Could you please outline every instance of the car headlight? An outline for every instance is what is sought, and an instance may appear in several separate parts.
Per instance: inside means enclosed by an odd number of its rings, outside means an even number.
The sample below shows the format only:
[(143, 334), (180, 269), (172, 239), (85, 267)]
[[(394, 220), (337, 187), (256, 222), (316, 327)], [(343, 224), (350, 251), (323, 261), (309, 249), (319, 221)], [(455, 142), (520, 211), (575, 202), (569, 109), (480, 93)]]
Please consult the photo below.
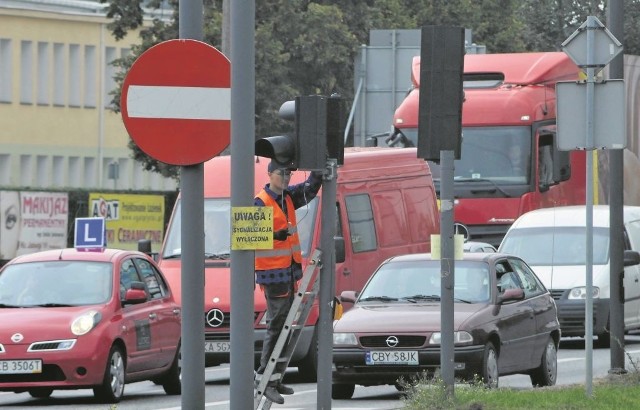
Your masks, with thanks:
[(93, 310), (84, 313), (73, 321), (71, 325), (71, 330), (74, 335), (80, 336), (85, 334), (92, 330), (101, 320), (101, 314), (97, 311)]
[[(473, 344), (473, 338), (471, 334), (465, 331), (455, 331), (454, 334), (454, 344)], [(433, 332), (429, 340), (429, 344), (436, 345), (441, 345), (441, 332)]]
[(334, 333), (333, 336), (333, 344), (334, 346), (339, 345), (346, 345), (357, 346), (357, 339), (354, 333)]
[[(571, 289), (568, 296), (568, 299), (586, 299), (587, 295), (587, 291), (586, 287), (578, 287)], [(600, 291), (599, 287), (593, 286), (592, 289), (592, 297), (595, 298), (599, 298)]]

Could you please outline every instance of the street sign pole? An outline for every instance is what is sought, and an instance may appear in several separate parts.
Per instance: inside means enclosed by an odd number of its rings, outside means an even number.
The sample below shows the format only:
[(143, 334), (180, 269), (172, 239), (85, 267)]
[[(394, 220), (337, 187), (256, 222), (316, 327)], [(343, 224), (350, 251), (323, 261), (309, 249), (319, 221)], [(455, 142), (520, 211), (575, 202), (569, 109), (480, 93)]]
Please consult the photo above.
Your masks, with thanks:
[[(182, 296), (182, 327), (181, 334), (182, 384), (181, 405), (182, 409), (205, 409), (205, 399), (204, 370), (205, 366), (204, 347), (204, 330), (202, 314), (204, 303), (204, 235), (203, 231), (204, 221), (204, 178), (203, 163), (181, 166), (180, 178), (181, 192), (181, 217), (182, 221), (181, 230), (182, 268), (181, 276)], [(179, 0), (179, 39), (188, 39), (203, 40), (203, 0)], [(194, 235), (195, 232), (202, 232), (202, 235)]]
[(594, 109), (594, 64), (594, 37), (596, 26), (593, 16), (588, 16), (587, 21), (587, 66), (586, 71), (587, 75), (586, 84), (586, 145), (587, 149), (586, 156), (586, 237), (586, 284), (587, 290), (585, 312), (585, 339), (586, 361), (586, 391), (588, 396), (592, 396), (593, 350), (593, 239), (593, 163), (594, 129), (593, 125)]
[[(254, 190), (255, 96), (255, 0), (233, 0), (230, 5), (231, 13), (230, 21), (232, 72), (231, 111), (231, 207), (253, 206)], [(231, 250), (231, 324), (230, 409), (235, 410), (254, 409), (253, 395), (254, 345), (254, 289), (255, 285), (254, 250)]]
[[(593, 361), (593, 151), (598, 148), (594, 141), (594, 130), (595, 106), (594, 99), (596, 82), (595, 77), (596, 69), (600, 70), (622, 51), (621, 43), (609, 32), (595, 16), (588, 16), (586, 22), (581, 25), (562, 45), (564, 51), (577, 65), (585, 70), (586, 76), (586, 109), (584, 121), (586, 121), (585, 144), (578, 147), (586, 149), (586, 239), (586, 285), (585, 318), (586, 381), (585, 385), (587, 396), (592, 396)], [(567, 133), (561, 124), (567, 120), (558, 115), (558, 141), (559, 147), (565, 145)], [(558, 110), (561, 114), (560, 106), (567, 102), (559, 99)], [(613, 148), (620, 148), (620, 143), (614, 144)], [(604, 85), (598, 84), (599, 88)]]

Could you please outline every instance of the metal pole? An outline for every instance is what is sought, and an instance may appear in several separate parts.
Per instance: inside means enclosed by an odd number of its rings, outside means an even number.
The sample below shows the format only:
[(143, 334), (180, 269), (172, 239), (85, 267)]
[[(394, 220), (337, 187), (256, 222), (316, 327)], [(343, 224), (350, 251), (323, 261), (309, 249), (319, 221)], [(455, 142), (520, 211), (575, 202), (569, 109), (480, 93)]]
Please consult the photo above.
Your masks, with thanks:
[(317, 390), (317, 409), (327, 410), (331, 408), (332, 365), (333, 327), (332, 305), (335, 292), (335, 248), (334, 241), (336, 221), (337, 159), (327, 159), (327, 166), (323, 176), (322, 195), (322, 225), (321, 236), (322, 264), (320, 274), (319, 305), (319, 319), (317, 327), (318, 345)]
[(593, 165), (594, 129), (594, 108), (595, 76), (594, 59), (595, 31), (598, 27), (593, 16), (587, 16), (587, 48), (586, 57), (587, 61), (586, 106), (586, 174), (587, 178), (586, 193), (586, 286), (585, 327), (586, 373), (586, 390), (587, 396), (592, 396), (593, 350), (593, 248)]
[[(623, 257), (624, 248), (623, 235), (623, 191), (624, 183), (623, 164), (624, 158), (623, 149), (612, 149), (608, 151), (609, 167), (609, 181), (610, 239), (609, 244), (610, 266), (610, 310), (609, 314), (610, 320), (610, 368), (609, 373), (617, 374), (626, 373), (624, 349), (625, 344), (624, 337), (624, 302), (623, 279), (624, 274)], [(609, 0), (609, 20), (608, 25), (611, 32), (617, 39), (623, 39), (623, 0)], [(623, 54), (621, 53), (609, 63), (609, 79), (624, 79), (623, 60)]]
[[(254, 173), (255, 113), (255, 46), (254, 41), (255, 27), (255, 0), (233, 0), (231, 4), (231, 103), (231, 207), (253, 206), (255, 179)], [(231, 335), (230, 408), (236, 410), (253, 409), (254, 332), (253, 324), (254, 320), (254, 251), (231, 250)]]
[[(203, 164), (181, 167), (181, 216), (182, 220), (181, 233), (182, 263), (181, 285), (182, 313), (181, 347), (182, 361), (182, 388), (181, 403), (183, 409), (204, 409), (205, 390), (204, 381), (204, 327), (203, 322), (204, 290), (204, 211)], [(179, 38), (186, 39), (203, 40), (203, 0), (179, 0)]]
[(441, 244), (441, 349), (440, 355), (442, 378), (449, 397), (454, 398), (454, 325), (453, 321), (454, 303), (454, 242), (453, 238), (454, 204), (453, 186), (454, 172), (454, 151), (440, 151), (441, 175), (441, 189), (440, 193), (441, 207), (441, 220), (440, 224)]

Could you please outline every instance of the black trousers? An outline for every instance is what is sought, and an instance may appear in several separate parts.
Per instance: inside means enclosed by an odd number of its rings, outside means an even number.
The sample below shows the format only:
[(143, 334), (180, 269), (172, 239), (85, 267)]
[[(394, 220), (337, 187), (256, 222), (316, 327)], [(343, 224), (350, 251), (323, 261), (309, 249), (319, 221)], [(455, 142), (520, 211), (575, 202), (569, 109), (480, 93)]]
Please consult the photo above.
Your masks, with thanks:
[[(291, 282), (280, 283), (263, 285), (267, 307), (267, 331), (264, 340), (261, 355), (260, 366), (256, 373), (262, 374), (266, 368), (270, 357), (281, 332), (290, 309), (294, 298), (294, 294)], [(283, 373), (286, 369), (285, 363), (279, 363), (276, 367), (274, 373)]]

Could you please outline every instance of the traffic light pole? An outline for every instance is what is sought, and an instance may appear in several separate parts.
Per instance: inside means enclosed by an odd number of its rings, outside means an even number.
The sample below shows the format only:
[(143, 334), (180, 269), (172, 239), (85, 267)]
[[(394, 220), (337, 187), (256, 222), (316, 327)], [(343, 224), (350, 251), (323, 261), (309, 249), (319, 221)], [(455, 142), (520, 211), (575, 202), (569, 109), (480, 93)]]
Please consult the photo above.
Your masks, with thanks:
[(317, 409), (331, 409), (333, 327), (333, 311), (332, 306), (335, 293), (335, 246), (334, 241), (336, 222), (337, 159), (328, 158), (323, 176), (322, 190), (321, 243), (322, 256), (321, 260), (319, 300), (319, 321), (316, 329), (318, 346), (317, 364)]

